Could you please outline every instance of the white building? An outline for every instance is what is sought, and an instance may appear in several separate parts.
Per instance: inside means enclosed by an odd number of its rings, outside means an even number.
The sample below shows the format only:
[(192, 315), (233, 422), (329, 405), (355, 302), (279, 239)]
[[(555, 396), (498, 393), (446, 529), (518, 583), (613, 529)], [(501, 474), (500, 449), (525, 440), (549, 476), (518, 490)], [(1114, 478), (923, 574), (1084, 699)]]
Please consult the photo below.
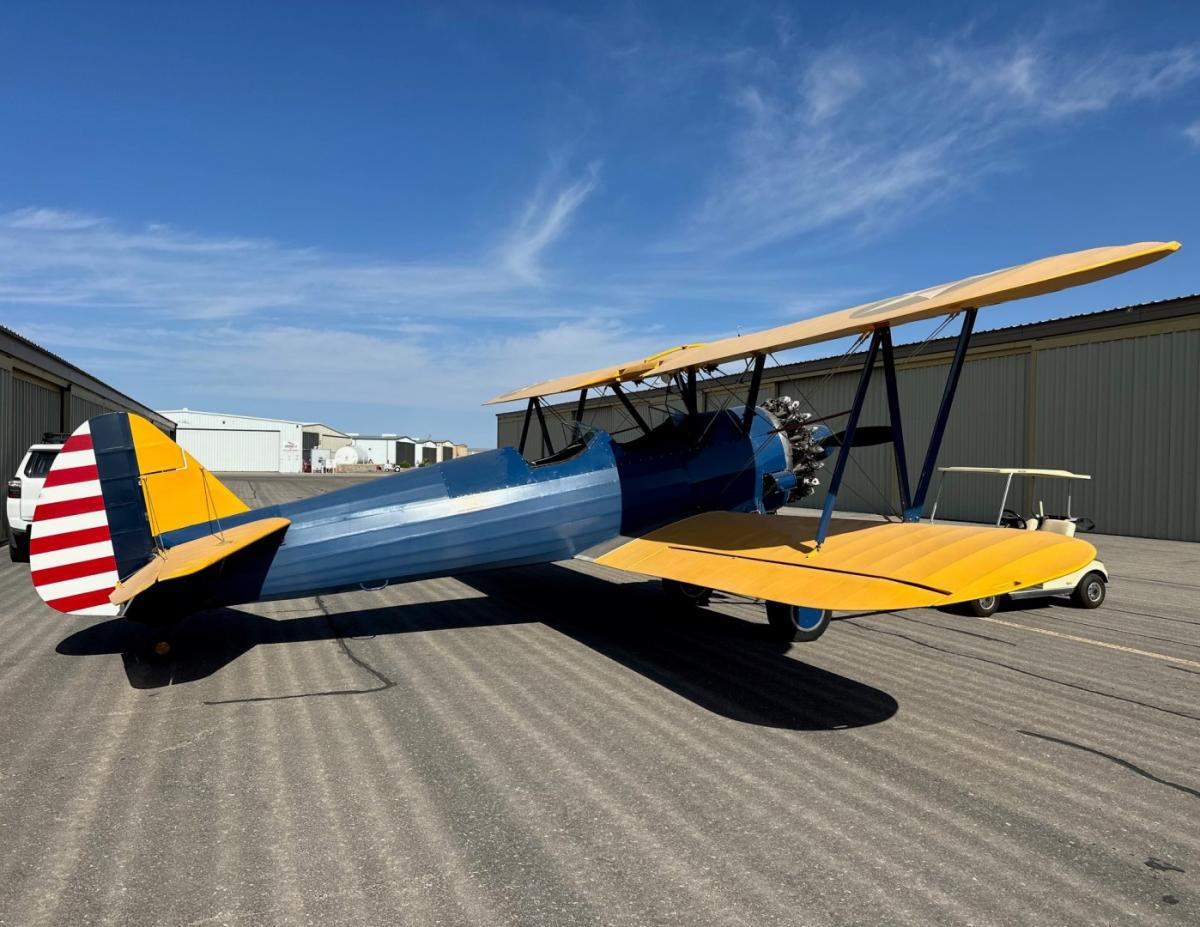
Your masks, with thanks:
[(217, 471), (301, 473), (302, 469), (303, 424), (299, 422), (230, 414), (182, 409), (160, 411), (161, 415), (177, 422), (176, 441), (207, 468)]
[(380, 435), (350, 435), (354, 444), (362, 453), (366, 461), (383, 466), (413, 467), (443, 462), (466, 454), (466, 447), (449, 441), (415, 438), (404, 435), (385, 433)]

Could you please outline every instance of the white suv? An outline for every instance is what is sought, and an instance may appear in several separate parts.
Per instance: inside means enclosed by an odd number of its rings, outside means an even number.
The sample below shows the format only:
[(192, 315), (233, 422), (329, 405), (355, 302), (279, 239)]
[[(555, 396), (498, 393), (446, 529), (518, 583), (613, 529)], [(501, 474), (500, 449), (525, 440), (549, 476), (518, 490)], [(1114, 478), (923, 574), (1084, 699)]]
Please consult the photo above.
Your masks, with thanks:
[(49, 443), (53, 436), (46, 435), (47, 443), (36, 444), (31, 446), (22, 460), (15, 476), (7, 485), (6, 511), (9, 528), (9, 550), (11, 561), (20, 562), (29, 560), (29, 532), (38, 498), (47, 474), (62, 447), (62, 443)]

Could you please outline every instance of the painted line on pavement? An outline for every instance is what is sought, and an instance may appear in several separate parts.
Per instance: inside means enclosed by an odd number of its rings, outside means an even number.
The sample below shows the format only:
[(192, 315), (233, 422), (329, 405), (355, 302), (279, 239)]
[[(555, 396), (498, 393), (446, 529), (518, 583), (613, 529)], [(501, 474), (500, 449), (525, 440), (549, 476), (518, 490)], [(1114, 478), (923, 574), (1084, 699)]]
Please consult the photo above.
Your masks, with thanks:
[(978, 617), (977, 620), (990, 622), (1009, 627), (1047, 635), (1059, 638), (1152, 658), (1176, 664), (1200, 669), (1200, 662), (1156, 652), (1147, 651), (1122, 645), (1101, 641), (1079, 636), (1017, 623), (991, 617)]

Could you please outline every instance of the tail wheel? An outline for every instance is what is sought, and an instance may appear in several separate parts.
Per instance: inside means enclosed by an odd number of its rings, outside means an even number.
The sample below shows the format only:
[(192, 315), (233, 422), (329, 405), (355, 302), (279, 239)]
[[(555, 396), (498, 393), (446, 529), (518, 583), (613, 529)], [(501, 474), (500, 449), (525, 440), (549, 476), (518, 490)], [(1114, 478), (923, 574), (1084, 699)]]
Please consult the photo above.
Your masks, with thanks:
[(791, 642), (811, 642), (821, 637), (828, 627), (831, 619), (831, 612), (827, 610), (807, 608), (768, 600), (766, 607), (768, 622), (773, 639)]
[(662, 585), (663, 591), (670, 604), (677, 608), (694, 608), (708, 605), (713, 590), (709, 587), (700, 586), (667, 579), (662, 579)]
[(970, 601), (967, 605), (969, 612), (976, 617), (988, 617), (992, 615), (997, 611), (999, 604), (999, 596), (988, 596)]
[(1103, 603), (1106, 597), (1106, 583), (1103, 576), (1099, 572), (1093, 571), (1085, 575), (1077, 585), (1072, 593), (1072, 602), (1078, 607), (1089, 609), (1095, 609)]

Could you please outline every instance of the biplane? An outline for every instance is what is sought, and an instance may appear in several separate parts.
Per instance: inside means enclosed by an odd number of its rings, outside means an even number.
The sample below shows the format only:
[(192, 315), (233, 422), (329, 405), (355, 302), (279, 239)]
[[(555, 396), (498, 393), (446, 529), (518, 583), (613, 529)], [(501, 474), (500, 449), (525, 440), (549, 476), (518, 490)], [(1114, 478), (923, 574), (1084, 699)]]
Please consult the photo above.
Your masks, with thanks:
[[(35, 512), (30, 545), (31, 579), (44, 601), (61, 612), (84, 616), (124, 616), (168, 629), (182, 616), (206, 608), (381, 587), (389, 583), (568, 559), (610, 542), (598, 563), (661, 580), (669, 598), (682, 605), (703, 604), (714, 589), (765, 601), (769, 628), (787, 640), (813, 641), (826, 630), (831, 611), (890, 610), (951, 604), (1010, 593), (1078, 570), (1096, 557), (1090, 543), (1058, 534), (920, 521), (979, 309), (1103, 279), (1153, 262), (1178, 249), (1177, 242), (1146, 242), (1064, 254), (742, 336), (674, 348), (644, 359), (542, 382), (494, 398), (490, 403), (527, 402), (520, 448), (507, 447), (374, 480), (291, 503), (250, 509), (187, 452), (143, 418), (122, 412), (94, 417), (71, 434), (48, 474)], [(784, 401), (759, 402), (764, 365), (774, 352), (848, 336), (868, 345), (851, 406), (838, 433)], [(916, 481), (910, 482), (900, 410), (892, 332), (895, 325), (958, 315), (962, 323)], [(833, 518), (852, 447), (879, 442), (892, 444), (903, 517), (889, 523)], [(522, 454), (535, 416), (545, 434), (546, 397), (579, 393), (569, 441), (529, 462)], [(697, 381), (741, 360), (749, 376), (744, 403), (708, 412), (698, 407)], [(589, 392), (614, 392), (636, 428), (624, 441), (583, 423)], [(677, 386), (681, 406), (651, 428), (630, 398), (629, 387), (653, 381)], [(824, 460), (835, 454), (823, 506), (815, 517), (772, 517), (784, 504), (811, 491)], [(867, 390), (880, 365), (887, 396), (888, 424), (859, 426)]]

